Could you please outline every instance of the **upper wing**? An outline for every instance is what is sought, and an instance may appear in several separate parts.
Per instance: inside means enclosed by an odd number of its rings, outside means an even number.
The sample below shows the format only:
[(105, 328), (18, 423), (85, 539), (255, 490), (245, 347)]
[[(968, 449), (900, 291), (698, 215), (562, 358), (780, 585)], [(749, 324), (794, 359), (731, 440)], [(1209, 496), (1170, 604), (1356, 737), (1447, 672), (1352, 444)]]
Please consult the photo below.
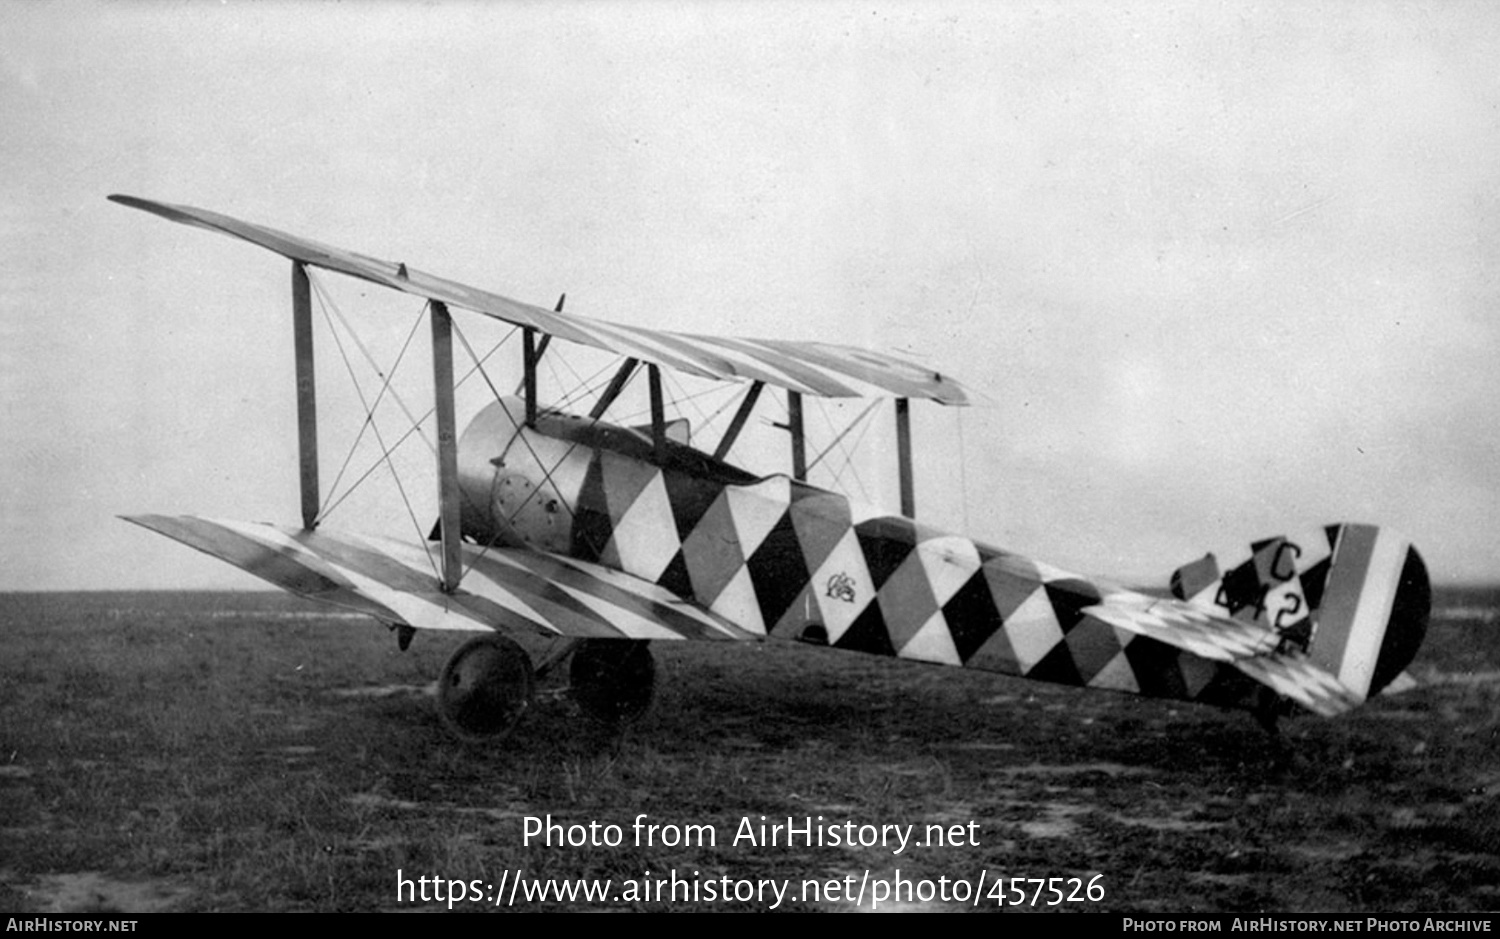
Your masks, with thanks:
[(1126, 591), (1104, 595), (1100, 602), (1081, 611), (1127, 632), (1151, 638), (1206, 659), (1227, 663), (1280, 694), (1321, 715), (1330, 718), (1360, 705), (1362, 697), (1343, 685), (1336, 676), (1312, 662), (1304, 653), (1295, 649), (1282, 649), (1279, 633), (1263, 625), (1232, 618), (1183, 601), (1154, 598)]
[(574, 638), (689, 639), (748, 640), (761, 638), (646, 581), (596, 565), (528, 549), (461, 546), (466, 573), (462, 588), (450, 595), (439, 591), (431, 560), (423, 546), (381, 537), (309, 532), (266, 524), (150, 515), (126, 519), (228, 562), (297, 595), (366, 613), (388, 623), (431, 629), (490, 631), (500, 626)]
[(760, 381), (797, 392), (825, 397), (892, 396), (927, 399), (960, 406), (970, 401), (965, 388), (951, 378), (899, 358), (847, 346), (815, 342), (724, 338), (647, 329), (552, 311), (411, 269), (403, 264), (381, 260), (205, 210), (113, 194), (110, 200), (178, 222), (238, 237), (302, 263), (370, 281), (380, 285), (483, 314), (569, 340), (706, 378)]

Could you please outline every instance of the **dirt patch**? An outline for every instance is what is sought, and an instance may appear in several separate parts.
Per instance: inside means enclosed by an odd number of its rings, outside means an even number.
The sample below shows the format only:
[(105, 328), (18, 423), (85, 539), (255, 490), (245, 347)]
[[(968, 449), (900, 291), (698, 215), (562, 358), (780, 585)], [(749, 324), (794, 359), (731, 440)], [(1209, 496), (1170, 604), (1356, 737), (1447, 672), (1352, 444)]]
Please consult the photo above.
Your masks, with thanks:
[(430, 683), (420, 685), (398, 684), (379, 685), (351, 688), (332, 689), (329, 694), (335, 697), (358, 699), (374, 699), (398, 697), (436, 697), (436, 684)]
[(108, 915), (168, 912), (191, 897), (193, 892), (184, 885), (168, 880), (133, 881), (116, 879), (104, 873), (87, 872), (43, 875), (32, 885), (20, 887), (20, 893), (34, 905), (36, 912), (46, 914), (89, 914)]
[(1029, 837), (1041, 839), (1071, 837), (1079, 831), (1078, 819), (1092, 811), (1089, 807), (1065, 802), (1050, 802), (1035, 806), (1038, 817), (1020, 823), (1019, 828)]

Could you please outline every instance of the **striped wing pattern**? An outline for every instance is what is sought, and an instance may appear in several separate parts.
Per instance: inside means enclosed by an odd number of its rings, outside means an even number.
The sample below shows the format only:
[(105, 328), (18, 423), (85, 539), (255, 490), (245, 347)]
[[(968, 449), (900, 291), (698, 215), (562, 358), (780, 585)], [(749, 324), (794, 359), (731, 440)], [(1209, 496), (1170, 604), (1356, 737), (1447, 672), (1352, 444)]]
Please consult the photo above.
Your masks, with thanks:
[(528, 549), (461, 546), (466, 573), (460, 590), (451, 595), (441, 592), (425, 547), (389, 538), (303, 531), (266, 524), (147, 514), (126, 519), (230, 563), (296, 595), (369, 614), (383, 622), (427, 629), (490, 631), (502, 627), (573, 638), (749, 640), (761, 638), (675, 596), (666, 589), (601, 566)]
[(382, 260), (202, 209), (113, 194), (110, 200), (181, 223), (231, 235), (305, 264), (360, 278), (389, 288), (466, 309), (561, 338), (701, 377), (718, 380), (759, 381), (800, 393), (826, 397), (891, 396), (928, 399), (952, 406), (970, 402), (965, 388), (947, 376), (899, 358), (856, 348), (829, 343), (725, 338), (648, 329), (556, 312)]

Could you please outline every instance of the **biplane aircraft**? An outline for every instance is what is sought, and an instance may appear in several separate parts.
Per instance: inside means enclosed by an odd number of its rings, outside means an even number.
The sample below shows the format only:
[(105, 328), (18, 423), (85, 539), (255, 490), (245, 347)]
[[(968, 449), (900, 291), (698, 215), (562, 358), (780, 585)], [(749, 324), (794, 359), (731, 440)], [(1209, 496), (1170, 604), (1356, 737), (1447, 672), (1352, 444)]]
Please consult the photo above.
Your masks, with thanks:
[[(209, 211), (115, 194), (112, 201), (256, 244), (290, 259), (300, 450), (301, 526), (157, 515), (127, 518), (301, 596), (367, 614), (394, 629), (404, 650), (417, 630), (458, 630), (476, 634), (452, 655), (438, 683), (439, 712), (445, 724), (463, 739), (488, 739), (508, 733), (532, 699), (535, 672), (568, 662), (573, 695), (585, 711), (611, 720), (634, 716), (649, 703), (656, 675), (648, 643), (663, 640), (761, 641), (774, 638), (1033, 679), (1246, 709), (1273, 726), (1278, 714), (1301, 710), (1332, 717), (1380, 692), (1412, 684), (1404, 671), (1424, 637), (1430, 606), (1428, 575), (1417, 551), (1397, 533), (1363, 524), (1335, 524), (1253, 542), (1245, 556), (1222, 566), (1211, 554), (1178, 569), (1160, 589), (1138, 591), (1074, 573), (914, 521), (909, 401), (965, 406), (972, 395), (953, 378), (885, 354), (820, 342), (728, 338), (653, 330), (548, 309)], [(309, 268), (335, 272), (423, 299), (432, 334), (439, 518), (430, 535), (403, 539), (330, 531), (321, 524)], [(805, 396), (894, 398), (900, 512), (879, 511), (810, 484), (801, 406)], [(453, 309), (499, 319), (522, 331), (519, 393), (495, 395), (459, 436), (454, 422)], [(586, 414), (567, 413), (538, 401), (537, 367), (552, 339), (603, 349), (623, 361)], [(728, 428), (710, 450), (692, 446), (664, 407), (663, 369), (741, 386), (744, 391)], [(728, 462), (731, 448), (768, 388), (785, 394), (791, 472), (757, 476)], [(643, 372), (649, 389), (650, 424), (637, 428), (606, 419), (625, 385)], [(513, 636), (552, 637), (558, 650), (533, 659)]]

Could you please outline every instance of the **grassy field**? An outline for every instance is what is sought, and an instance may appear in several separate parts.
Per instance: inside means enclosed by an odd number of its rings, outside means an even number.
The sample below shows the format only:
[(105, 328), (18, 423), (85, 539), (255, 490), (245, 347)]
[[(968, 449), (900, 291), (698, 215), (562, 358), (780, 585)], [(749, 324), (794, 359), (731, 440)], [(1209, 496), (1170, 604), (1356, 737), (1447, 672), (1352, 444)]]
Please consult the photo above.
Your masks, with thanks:
[[(516, 909), (765, 909), (773, 900), (706, 897), (703, 881), (791, 881), (778, 909), (854, 909), (848, 899), (798, 895), (804, 880), (869, 883), (942, 878), (1062, 877), (1102, 886), (1103, 900), (1048, 907), (1150, 913), (1473, 911), (1500, 909), (1500, 590), (1442, 593), (1427, 643), (1412, 670), (1425, 686), (1331, 722), (1311, 717), (1287, 722), (1278, 743), (1246, 715), (782, 644), (749, 647), (656, 643), (660, 689), (652, 712), (621, 735), (588, 723), (553, 680), (514, 737), (498, 747), (463, 746), (444, 734), (428, 690), (456, 640), (422, 633), (405, 654), (381, 626), (270, 594), (16, 594), (0, 596), (0, 912), (446, 909), (449, 904), (398, 901), (397, 874), (502, 886), (516, 878), (611, 878), (616, 898), (626, 880), (679, 878), (700, 882), (698, 899), (516, 900)], [(830, 824), (962, 826), (965, 843), (906, 848), (733, 843), (740, 823), (823, 817)], [(523, 845), (525, 818), (550, 816), (559, 825), (620, 825), (620, 845)], [(630, 824), (643, 812), (656, 824), (713, 826), (715, 844), (637, 845)], [(964, 908), (951, 899), (911, 892), (884, 908)]]

